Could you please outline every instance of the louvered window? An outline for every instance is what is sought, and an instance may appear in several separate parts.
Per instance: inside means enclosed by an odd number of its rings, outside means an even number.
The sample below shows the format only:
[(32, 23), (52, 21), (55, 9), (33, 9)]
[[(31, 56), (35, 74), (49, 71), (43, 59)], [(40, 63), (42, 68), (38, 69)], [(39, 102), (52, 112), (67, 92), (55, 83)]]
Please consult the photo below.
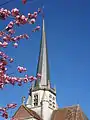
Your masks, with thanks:
[(38, 106), (38, 94), (35, 94), (34, 97), (34, 106)]

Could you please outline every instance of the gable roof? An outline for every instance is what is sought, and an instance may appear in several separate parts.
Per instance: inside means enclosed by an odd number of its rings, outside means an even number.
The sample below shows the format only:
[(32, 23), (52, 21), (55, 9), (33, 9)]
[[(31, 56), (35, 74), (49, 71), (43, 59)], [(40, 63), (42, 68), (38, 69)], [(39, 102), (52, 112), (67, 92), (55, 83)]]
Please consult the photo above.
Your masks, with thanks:
[(24, 105), (21, 105), (16, 112), (13, 117), (13, 118), (17, 118), (18, 120), (22, 120), (20, 119), (25, 120), (23, 119), (28, 118), (32, 117), (36, 119), (37, 120), (42, 120), (40, 116), (34, 111), (30, 109)]
[(79, 105), (75, 105), (77, 106), (72, 106), (60, 109), (53, 111), (51, 118), (51, 120), (88, 120), (88, 119), (84, 113), (82, 111)]

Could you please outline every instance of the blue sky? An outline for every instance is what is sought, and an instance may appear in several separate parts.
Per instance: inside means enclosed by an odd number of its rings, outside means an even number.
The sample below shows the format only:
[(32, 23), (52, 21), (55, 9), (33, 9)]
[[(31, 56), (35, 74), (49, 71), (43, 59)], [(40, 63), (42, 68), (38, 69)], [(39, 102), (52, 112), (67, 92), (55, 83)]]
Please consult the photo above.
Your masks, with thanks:
[[(44, 6), (45, 20), (46, 29), (46, 33), (48, 46), (48, 50), (50, 69), (50, 73), (51, 81), (53, 86), (56, 85), (57, 91), (57, 100), (58, 104), (61, 108), (67, 106), (74, 105), (78, 103), (87, 116), (90, 118), (90, 0), (37, 0), (33, 0), (33, 2), (29, 2), (25, 5), (22, 5), (21, 0), (14, 0), (16, 1), (10, 3), (3, 6), (5, 8), (11, 9), (15, 7), (20, 8), (21, 12), (27, 14), (28, 11), (32, 12), (36, 11), (39, 6), (40, 8), (43, 4)], [(20, 65), (24, 66), (28, 69), (27, 73), (31, 75), (35, 75), (36, 71), (38, 58), (40, 41), (41, 37), (41, 32), (36, 32), (38, 33), (33, 33), (29, 40), (24, 40), (20, 41), (20, 46), (16, 49), (13, 48), (11, 44), (8, 49), (5, 50), (8, 55), (13, 57), (16, 58), (14, 63), (11, 66), (9, 72), (10, 73), (13, 71), (16, 76), (20, 75), (16, 72), (15, 67), (20, 64)], [(21, 100), (22, 96), (26, 96), (27, 99), (28, 95), (28, 91), (31, 84), (26, 84), (21, 87), (15, 86), (16, 87), (9, 86), (5, 86), (4, 90), (0, 90), (0, 106), (4, 106), (8, 103), (14, 102), (18, 104), (18, 107), (21, 103)], [(26, 33), (30, 34), (31, 30), (31, 28), (35, 26), (29, 26), (27, 25), (17, 29), (17, 35), (22, 33)], [(2, 30), (8, 22), (10, 20), (4, 21), (0, 21), (0, 30)], [(39, 16), (37, 22), (38, 25), (41, 25), (41, 16)], [(1, 4), (8, 0), (2, 0), (4, 1), (0, 1), (0, 5)], [(13, 113), (13, 111), (10, 111), (10, 117)]]

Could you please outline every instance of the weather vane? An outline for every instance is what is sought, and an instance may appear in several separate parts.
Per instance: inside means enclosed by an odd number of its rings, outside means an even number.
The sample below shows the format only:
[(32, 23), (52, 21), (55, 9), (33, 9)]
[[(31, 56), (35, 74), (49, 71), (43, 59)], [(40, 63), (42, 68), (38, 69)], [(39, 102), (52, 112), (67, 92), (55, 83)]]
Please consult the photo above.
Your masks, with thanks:
[(44, 19), (44, 5), (42, 5), (42, 16)]

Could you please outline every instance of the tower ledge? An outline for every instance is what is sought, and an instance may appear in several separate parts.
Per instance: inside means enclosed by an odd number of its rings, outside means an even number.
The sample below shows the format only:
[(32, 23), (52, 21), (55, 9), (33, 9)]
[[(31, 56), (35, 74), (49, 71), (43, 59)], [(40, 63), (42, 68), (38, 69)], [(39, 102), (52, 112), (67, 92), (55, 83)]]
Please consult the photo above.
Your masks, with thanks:
[(40, 90), (49, 91), (55, 95), (56, 97), (56, 90), (53, 88), (47, 88), (47, 86), (41, 86), (40, 88), (36, 88), (38, 87), (34, 88), (36, 87), (32, 88), (32, 92), (35, 91), (39, 90), (38, 91)]

